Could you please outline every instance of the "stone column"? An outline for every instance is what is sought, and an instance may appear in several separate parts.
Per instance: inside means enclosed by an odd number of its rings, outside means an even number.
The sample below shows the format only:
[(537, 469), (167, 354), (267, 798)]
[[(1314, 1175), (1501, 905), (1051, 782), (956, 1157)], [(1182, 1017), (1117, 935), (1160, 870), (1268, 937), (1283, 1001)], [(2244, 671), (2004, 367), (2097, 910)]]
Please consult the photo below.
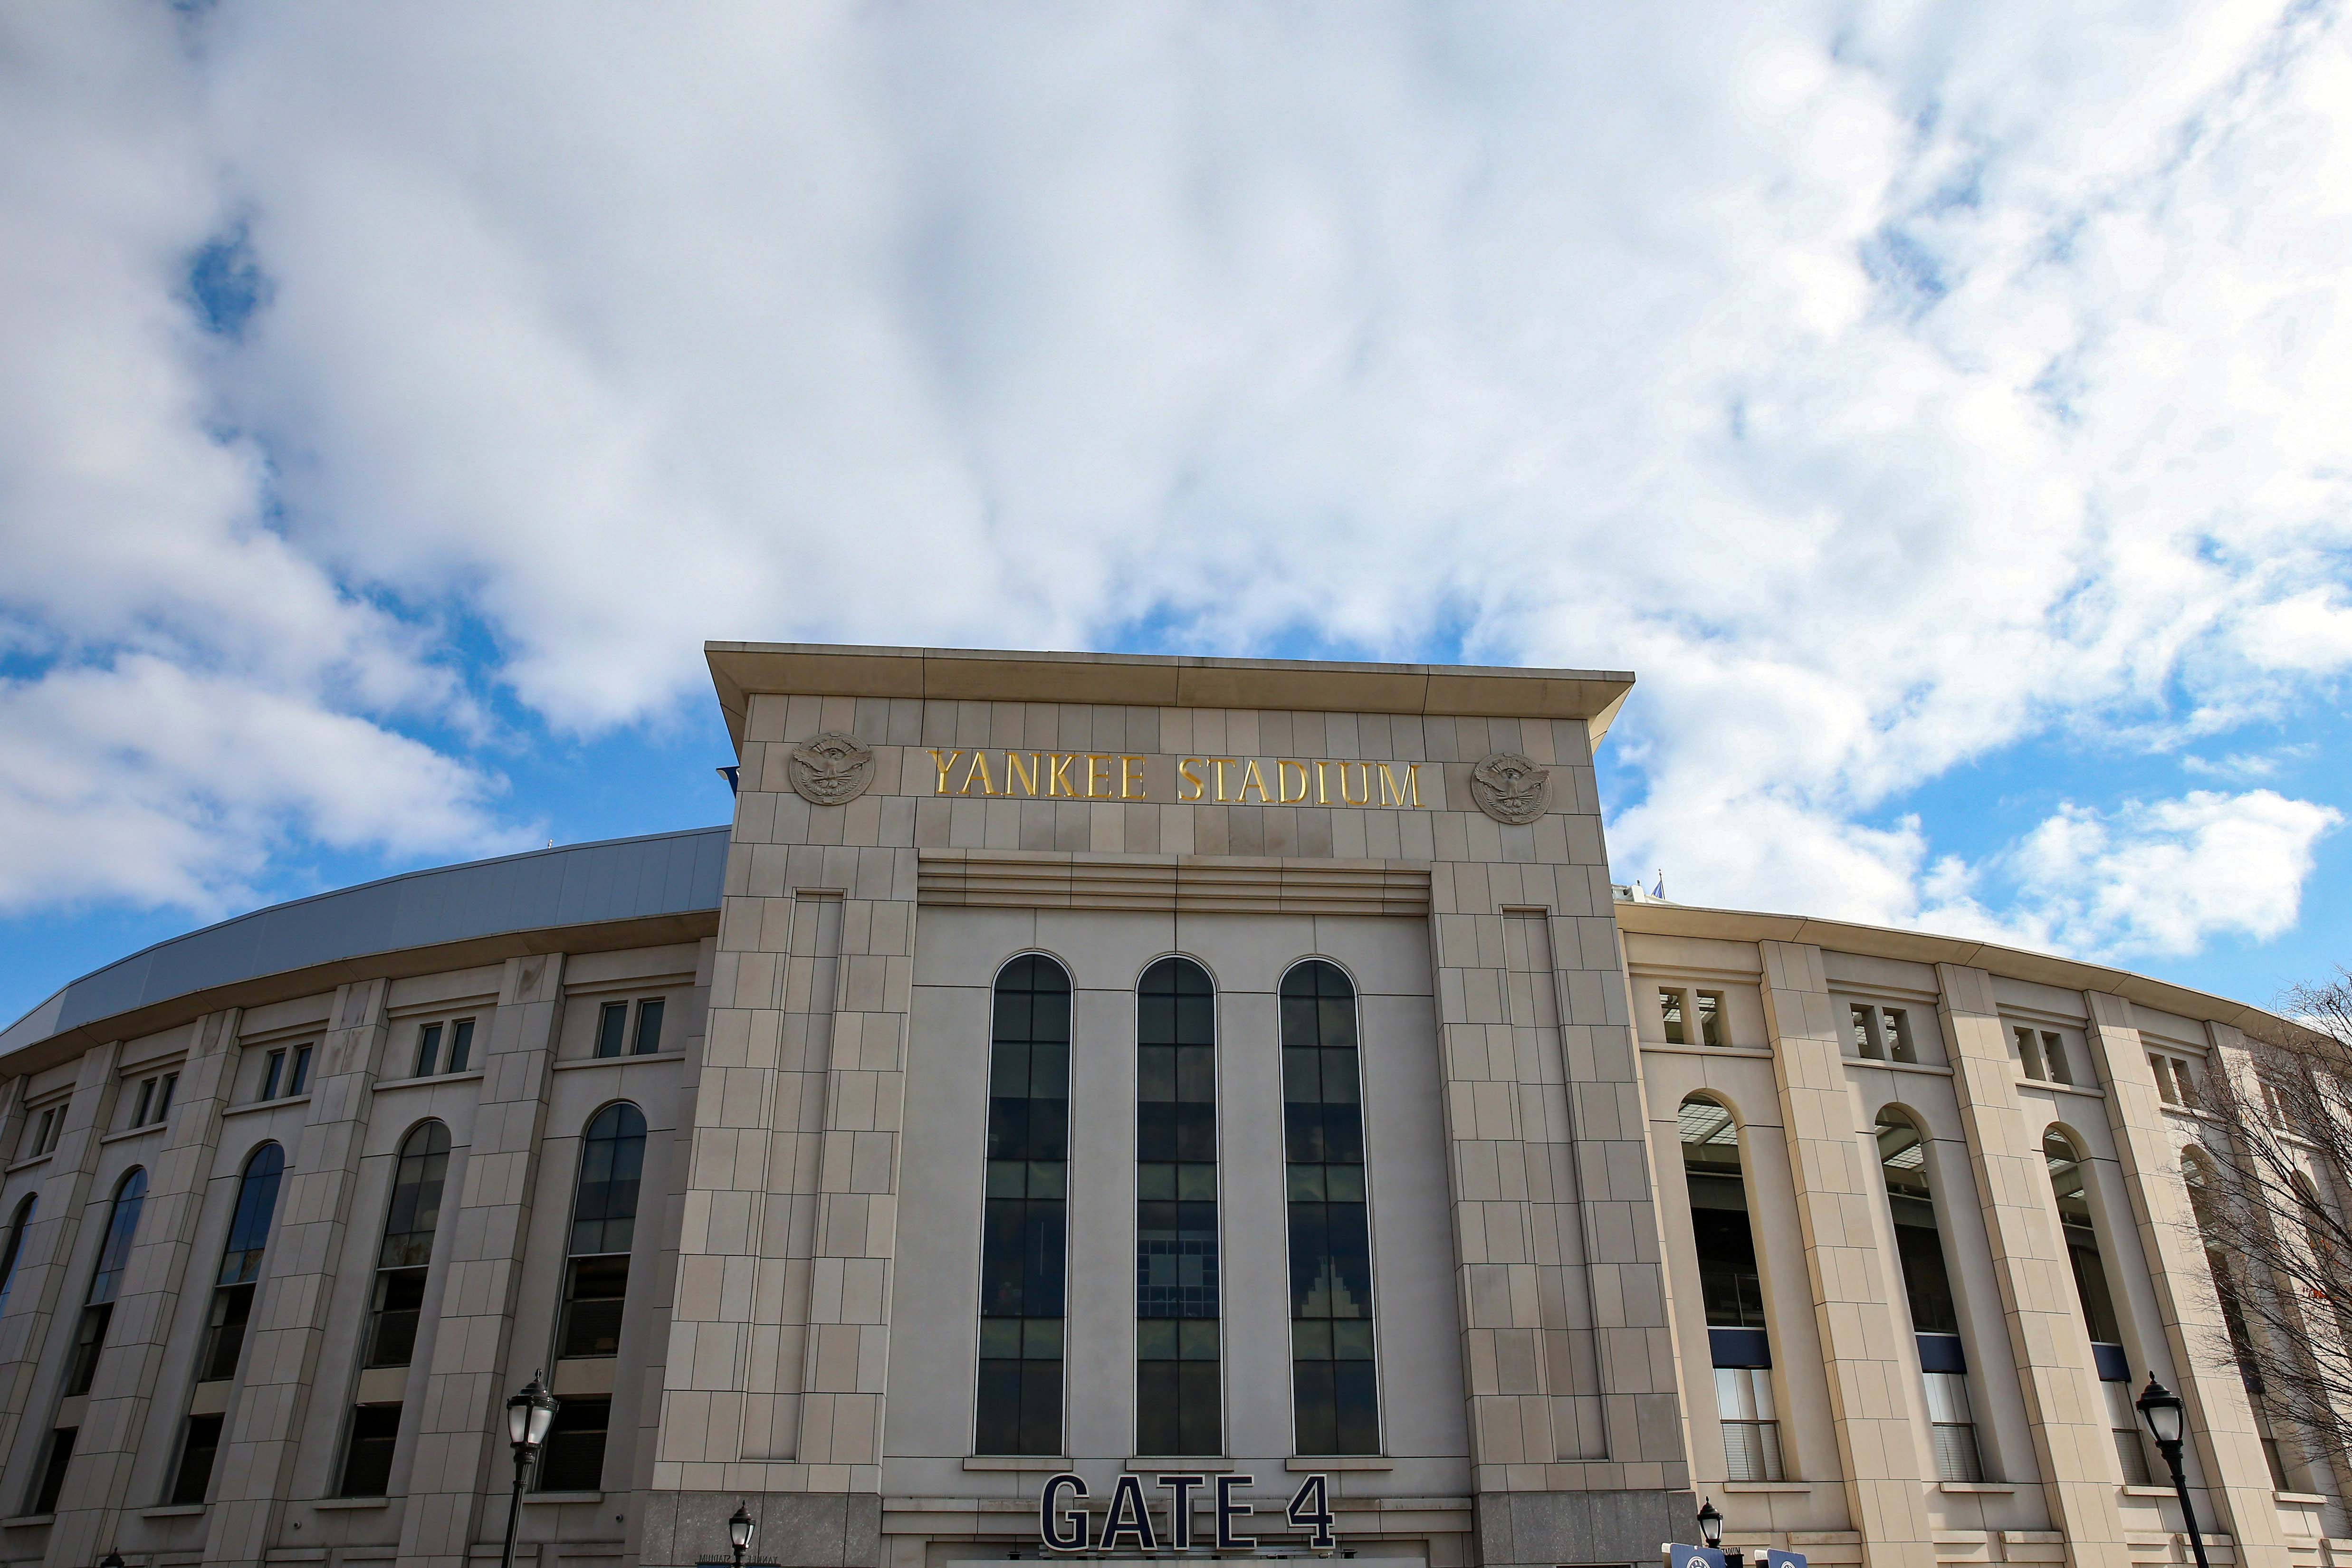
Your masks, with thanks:
[(1769, 942), (1759, 943), (1764, 967), (1763, 997), (1818, 1334), (1824, 1351), (1832, 1419), (1850, 1515), (1868, 1563), (1934, 1568), (1935, 1548), (1913, 1422), (1909, 1362), (1900, 1348), (1908, 1320), (1893, 1302), (1900, 1265), (1879, 1251), (1875, 1218), (1885, 1202), (1869, 1135), (1855, 1126), (1854, 1098), (1841, 1049), (1842, 1034), (1818, 947)]
[[(509, 959), (481, 1062), (484, 1076), (458, 1193), (442, 1222), (450, 1227), (432, 1358), (416, 1420), (399, 1558), (404, 1568), (463, 1568), (471, 1542), (502, 1531), (503, 1517), (483, 1518), (487, 1500), (495, 1497), (501, 1513), (510, 1487), (503, 1402), (520, 1384), (524, 1360), (513, 1355), (518, 1327), (514, 1315), (536, 1187), (556, 1042), (562, 1025), (563, 954)], [(540, 1344), (547, 1324), (522, 1325), (524, 1344)]]
[(173, 1326), (215, 1158), (222, 1109), (230, 1091), (239, 1009), (205, 1016), (188, 1027), (189, 1044), (161, 1146), (146, 1165), (149, 1183), (142, 1217), (81, 1427), (68, 1486), (49, 1537), (46, 1562), (76, 1565), (95, 1561), (112, 1539), (147, 1430), (167, 1339)]
[(2106, 1091), (2106, 1113), (2141, 1247), (2147, 1262), (2162, 1331), (2173, 1364), (2171, 1383), (2186, 1403), (2190, 1433), (2198, 1445), (2210, 1498), (2227, 1516), (2224, 1523), (2242, 1559), (2264, 1561), (2285, 1552), (2273, 1487), (2250, 1400), (2232, 1363), (2210, 1362), (2210, 1348), (2225, 1341), (2222, 1321), (2179, 1170), (2179, 1143), (2186, 1140), (2169, 1128), (2129, 1001), (2108, 994), (2084, 993), (2090, 1016), (2088, 1037), (2099, 1079)]
[(121, 1043), (110, 1042), (84, 1052), (63, 1125), (40, 1182), (35, 1219), (26, 1230), (5, 1318), (0, 1318), (0, 1453), (10, 1460), (6, 1484), (21, 1489), (6, 1500), (13, 1509), (29, 1476), (54, 1400), (54, 1387), (68, 1342), (54, 1332), (61, 1308), (68, 1316), (81, 1304), (68, 1289), (89, 1281), (68, 1279), (81, 1223), (91, 1198), (100, 1142), (113, 1104)]
[[(1551, 770), (1549, 812), (1527, 825), (1505, 825), (1467, 810), (1437, 816), (1432, 872), (1432, 938), (1479, 1551), (1490, 1565), (1612, 1557), (1631, 1539), (1649, 1546), (1671, 1534), (1689, 1486), (1639, 1077), (1582, 725), (1465, 719), (1427, 721), (1432, 753), (1474, 759), (1495, 751), (1521, 752)], [(1446, 799), (1469, 804), (1471, 763), (1445, 763)]]
[(2016, 1071), (1989, 974), (1980, 970), (1939, 963), (1940, 1017), (1952, 1056), (1955, 1092), (1990, 1246), (2002, 1305), (2051, 1519), (2063, 1535), (2069, 1562), (2080, 1568), (2124, 1568), (2131, 1561), (2117, 1500), (2120, 1479), (2055, 1209), (2037, 1127), (2029, 1127), (2016, 1091)]
[(208, 1565), (260, 1562), (278, 1533), (299, 1448), (306, 1436), (313, 1376), (326, 1334), (334, 1279), (344, 1254), (345, 1233), (373, 1095), (388, 1035), (384, 1008), (390, 982), (375, 978), (339, 987), (313, 1064), (310, 1118), (289, 1156), (264, 1275), (243, 1358), (241, 1385), (220, 1455), (204, 1560)]

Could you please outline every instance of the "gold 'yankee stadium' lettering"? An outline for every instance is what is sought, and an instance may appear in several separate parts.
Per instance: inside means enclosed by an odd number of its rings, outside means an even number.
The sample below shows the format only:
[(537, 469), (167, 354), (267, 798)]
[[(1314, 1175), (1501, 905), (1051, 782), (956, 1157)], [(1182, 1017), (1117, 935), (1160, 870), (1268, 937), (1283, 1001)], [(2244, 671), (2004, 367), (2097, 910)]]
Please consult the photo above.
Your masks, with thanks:
[[(1188, 756), (1174, 758), (1168, 777), (1155, 785), (1145, 754), (1004, 751), (990, 752), (932, 748), (935, 795), (1042, 798), (1296, 805), (1305, 804), (1412, 809), (1426, 808), (1420, 791), (1420, 763), (1279, 757)], [(1339, 779), (1336, 795), (1331, 784), (1334, 769)]]

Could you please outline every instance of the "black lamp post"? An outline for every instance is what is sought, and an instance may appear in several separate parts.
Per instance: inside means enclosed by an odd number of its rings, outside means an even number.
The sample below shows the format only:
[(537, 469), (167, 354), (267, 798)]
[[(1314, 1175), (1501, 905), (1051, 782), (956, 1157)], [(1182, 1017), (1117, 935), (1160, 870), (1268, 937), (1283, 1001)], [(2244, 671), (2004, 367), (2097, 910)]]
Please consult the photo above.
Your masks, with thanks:
[(2137, 1401), (2137, 1406), (2168, 1465), (2186, 1523), (2195, 1560), (2200, 1568), (2208, 1568), (2208, 1560), (2188, 1489), (2182, 1462), (2185, 1420), (2183, 1402), (2158, 1381), (2151, 1370), (2148, 1382)]
[(118, 1551), (110, 1550), (100, 1563), (97, 1568), (126, 1568), (125, 1562)]
[(501, 1561), (502, 1568), (511, 1568), (519, 1523), (520, 1507), (526, 1479), (531, 1465), (544, 1441), (560, 1403), (546, 1388), (536, 1372), (531, 1382), (509, 1399), (506, 1405), (509, 1439), (514, 1452), (515, 1470), (509, 1521)]
[(738, 1509), (729, 1521), (730, 1545), (736, 1568), (740, 1568), (751, 1542), (755, 1528), (754, 1522), (745, 1505), (740, 1501)]
[[(1702, 1543), (1711, 1550), (1721, 1550), (1723, 1517), (1709, 1500), (1705, 1501), (1696, 1518)], [(1743, 1568), (1745, 1555), (1736, 1546), (1724, 1553), (1726, 1568)]]

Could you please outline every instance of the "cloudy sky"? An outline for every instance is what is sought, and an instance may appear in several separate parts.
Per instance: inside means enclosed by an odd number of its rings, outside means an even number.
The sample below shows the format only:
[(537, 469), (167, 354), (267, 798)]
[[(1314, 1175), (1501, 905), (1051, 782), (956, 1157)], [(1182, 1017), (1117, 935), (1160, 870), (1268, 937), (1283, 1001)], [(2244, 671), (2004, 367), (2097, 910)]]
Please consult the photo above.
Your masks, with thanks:
[(1682, 900), (1924, 925), (2110, 960), (2257, 1000), (2352, 955), (2352, 26), (2319, 0), (1991, 0), (1865, 5), (548, 5), (92, 3), (0, 11), (0, 1018), (135, 946), (257, 904), (425, 863), (726, 819), (725, 746), (699, 652), (707, 637), (1363, 657), (1632, 668), (1641, 679), (1604, 761), (1615, 868)]

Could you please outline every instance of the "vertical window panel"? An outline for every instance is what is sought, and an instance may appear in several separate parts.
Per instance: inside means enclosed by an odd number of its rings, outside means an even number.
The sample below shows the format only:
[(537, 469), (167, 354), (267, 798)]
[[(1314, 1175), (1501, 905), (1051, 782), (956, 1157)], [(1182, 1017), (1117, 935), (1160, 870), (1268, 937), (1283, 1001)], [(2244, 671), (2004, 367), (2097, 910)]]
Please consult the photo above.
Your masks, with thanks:
[(5, 1249), (0, 1251), (0, 1313), (5, 1311), (26, 1230), (37, 1212), (37, 1194), (28, 1194), (18, 1203), (11, 1220)]
[(1222, 1452), (1219, 1247), (1213, 987), (1204, 970), (1188, 959), (1168, 957), (1149, 967), (1138, 988), (1137, 1289), (1137, 1453), (1147, 1455), (1215, 1455)]
[[(559, 1359), (615, 1356), (622, 1329), (644, 1159), (646, 1127), (642, 1114), (633, 1104), (619, 1102), (604, 1108), (590, 1122), (583, 1137), (572, 1214), (563, 1299), (556, 1353)], [(541, 1476), (541, 1489), (579, 1489), (555, 1487)]]
[(1718, 1415), (1728, 1480), (1779, 1481), (1784, 1475), (1771, 1382), (1769, 1337), (1759, 1262), (1749, 1222), (1737, 1125), (1727, 1107), (1696, 1096), (1679, 1106), (1677, 1121), (1715, 1379)]
[(1356, 1003), (1353, 984), (1335, 964), (1314, 959), (1294, 966), (1284, 978), (1279, 998), (1291, 1276), (1295, 1443), (1300, 1455), (1349, 1455), (1379, 1452), (1380, 1432)]
[(998, 973), (992, 996), (974, 1451), (983, 1454), (1054, 1455), (1061, 1453), (1066, 1190), (1072, 990), (1067, 973), (1050, 958), (1034, 954), (1014, 958)]
[(1942, 1246), (1926, 1160), (1926, 1140), (1917, 1126), (1903, 1114), (1889, 1110), (1876, 1120), (1876, 1143), (1888, 1195), (1898, 1260), (1921, 1362), (1935, 1464), (1941, 1481), (1976, 1483), (1984, 1479), (1967, 1385), (1966, 1362), (1955, 1298)]
[(142, 1212), (148, 1182), (143, 1169), (134, 1169), (122, 1178), (111, 1201), (108, 1224), (70, 1356), (63, 1392), (68, 1397), (89, 1392)]
[(371, 1305), (365, 1365), (373, 1367), (409, 1365), (420, 1319), (451, 1143), (445, 1126), (436, 1121), (423, 1123), (406, 1136), (396, 1157), (392, 1201), (388, 1209)]
[(270, 1142), (254, 1152), (245, 1166), (208, 1314), (206, 1336), (199, 1355), (199, 1381), (215, 1381), (233, 1377), (237, 1367), (282, 1178), (285, 1160), (279, 1145)]

